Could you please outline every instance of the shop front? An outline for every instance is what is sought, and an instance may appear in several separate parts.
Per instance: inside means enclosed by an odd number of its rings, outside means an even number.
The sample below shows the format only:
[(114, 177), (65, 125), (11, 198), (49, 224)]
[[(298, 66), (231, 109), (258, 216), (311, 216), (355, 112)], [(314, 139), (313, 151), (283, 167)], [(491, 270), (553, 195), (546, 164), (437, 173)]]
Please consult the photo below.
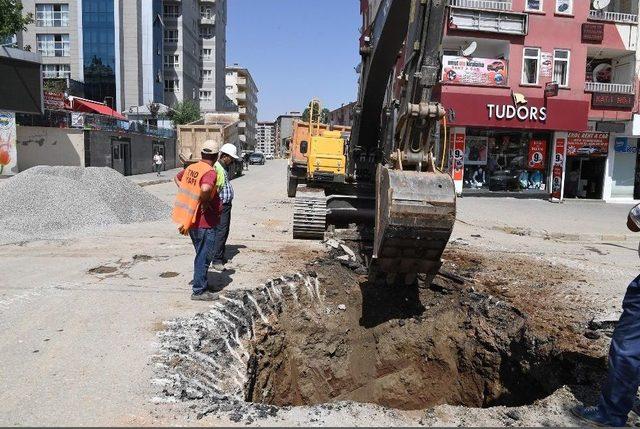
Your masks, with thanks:
[(567, 138), (564, 186), (564, 198), (602, 199), (610, 137), (609, 133), (599, 132), (569, 132)]
[[(463, 195), (494, 196), (509, 196), (525, 198), (548, 198), (553, 191), (554, 173), (560, 177), (555, 180), (556, 188), (562, 185), (563, 172), (558, 170), (557, 165), (564, 167), (564, 155), (558, 156), (558, 144), (566, 144), (568, 131), (582, 131), (587, 130), (588, 102), (550, 98), (526, 98), (519, 94), (501, 96), (476, 94), (463, 94), (442, 92), (441, 100), (446, 109), (449, 129), (451, 169), (458, 193)], [(585, 177), (589, 168), (585, 165)]]

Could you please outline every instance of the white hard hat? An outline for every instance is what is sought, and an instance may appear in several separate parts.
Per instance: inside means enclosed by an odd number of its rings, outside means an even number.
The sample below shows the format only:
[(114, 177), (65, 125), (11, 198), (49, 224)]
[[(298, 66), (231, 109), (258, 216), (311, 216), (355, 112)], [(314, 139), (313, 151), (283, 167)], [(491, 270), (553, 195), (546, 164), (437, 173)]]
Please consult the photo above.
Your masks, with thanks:
[(237, 149), (235, 145), (227, 143), (222, 146), (220, 150), (221, 153), (228, 155), (235, 159), (239, 159), (238, 155), (237, 154)]
[(219, 146), (217, 142), (213, 140), (206, 140), (203, 144), (201, 149), (201, 153), (210, 155), (213, 154), (217, 154), (219, 151)]

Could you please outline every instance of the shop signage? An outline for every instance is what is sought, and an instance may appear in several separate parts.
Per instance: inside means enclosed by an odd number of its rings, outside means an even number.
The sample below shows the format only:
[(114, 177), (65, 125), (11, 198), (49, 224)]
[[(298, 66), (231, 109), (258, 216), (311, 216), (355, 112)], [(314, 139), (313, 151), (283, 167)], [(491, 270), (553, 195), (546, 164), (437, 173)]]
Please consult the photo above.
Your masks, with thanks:
[(626, 128), (625, 124), (621, 122), (597, 122), (595, 127), (596, 131), (602, 132), (619, 133), (624, 133)]
[(488, 115), (489, 119), (508, 120), (512, 120), (516, 119), (522, 122), (531, 121), (544, 123), (547, 119), (547, 107), (539, 107), (521, 106), (507, 105), (487, 104)]
[(554, 97), (558, 95), (559, 91), (559, 86), (558, 84), (554, 82), (550, 82), (545, 85), (545, 97)]
[(565, 152), (565, 139), (561, 138), (556, 139), (555, 146), (555, 154), (553, 162), (552, 177), (552, 192), (551, 197), (557, 199), (561, 199), (562, 195), (562, 179), (564, 166)]
[(465, 165), (487, 165), (488, 145), (488, 137), (476, 136), (471, 136), (467, 135), (465, 143), (465, 159), (464, 161)]
[(567, 150), (567, 156), (583, 156), (604, 155), (608, 154), (609, 140), (609, 133), (589, 132), (584, 132), (580, 133), (568, 133)]
[(65, 106), (65, 100), (64, 93), (58, 93), (54, 92), (44, 91), (43, 93), (44, 105), (46, 109), (57, 110), (63, 110)]
[(622, 94), (600, 93), (592, 93), (592, 106), (595, 108), (606, 108), (629, 109), (633, 109), (635, 102), (635, 96), (632, 94)]
[(582, 42), (587, 43), (602, 43), (604, 38), (604, 24), (598, 23), (582, 23)]
[(545, 170), (545, 162), (547, 154), (547, 140), (531, 140), (529, 144), (528, 165), (528, 169), (539, 170)]
[(76, 112), (71, 113), (71, 127), (74, 128), (84, 128), (85, 124), (84, 118), (85, 120), (85, 118), (84, 114)]
[(553, 54), (550, 52), (541, 52), (541, 58), (540, 73), (542, 77), (552, 77), (553, 73)]
[(454, 181), (463, 181), (463, 173), (465, 150), (465, 134), (455, 134), (453, 138), (453, 151), (451, 159), (452, 159), (452, 176)]
[(507, 61), (499, 59), (469, 58), (458, 56), (443, 56), (443, 63), (442, 82), (449, 84), (470, 85), (499, 86), (506, 86), (508, 74), (507, 69)]
[(637, 146), (631, 145), (628, 137), (616, 137), (614, 147), (616, 153), (637, 153)]
[(6, 111), (0, 111), (0, 176), (4, 175), (7, 176), (16, 174), (18, 171), (17, 155), (16, 136), (16, 126), (15, 113)]

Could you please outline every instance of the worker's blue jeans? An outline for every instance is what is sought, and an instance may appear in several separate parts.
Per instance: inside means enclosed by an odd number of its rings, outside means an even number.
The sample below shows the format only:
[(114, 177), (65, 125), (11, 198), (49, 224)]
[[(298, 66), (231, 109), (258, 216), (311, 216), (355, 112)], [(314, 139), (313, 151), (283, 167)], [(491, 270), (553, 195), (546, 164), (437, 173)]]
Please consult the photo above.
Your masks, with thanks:
[(210, 256), (215, 244), (215, 228), (192, 228), (189, 232), (196, 254), (194, 261), (193, 294), (199, 295), (207, 291), (208, 284), (207, 279), (208, 269), (211, 262)]
[(609, 368), (607, 378), (602, 388), (599, 404), (599, 410), (607, 419), (609, 423), (615, 426), (625, 426), (628, 414), (632, 408), (637, 391), (640, 384), (640, 275), (628, 287), (623, 302), (623, 312), (613, 334), (609, 355)]

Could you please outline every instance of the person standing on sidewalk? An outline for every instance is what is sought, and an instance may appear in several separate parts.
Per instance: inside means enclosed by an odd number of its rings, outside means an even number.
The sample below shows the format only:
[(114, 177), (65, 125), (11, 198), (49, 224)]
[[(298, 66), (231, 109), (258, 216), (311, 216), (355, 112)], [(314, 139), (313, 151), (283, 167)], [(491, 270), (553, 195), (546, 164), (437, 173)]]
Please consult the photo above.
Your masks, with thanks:
[(224, 144), (220, 150), (220, 156), (218, 161), (215, 165), (216, 171), (218, 175), (218, 191), (222, 205), (220, 222), (216, 229), (215, 243), (212, 254), (212, 266), (214, 270), (221, 272), (225, 269), (224, 265), (226, 262), (225, 256), (226, 244), (229, 233), (231, 218), (232, 203), (234, 196), (234, 191), (229, 176), (229, 167), (234, 164), (238, 158), (236, 145), (230, 144)]
[(212, 140), (204, 141), (201, 152), (202, 160), (188, 167), (179, 173), (174, 180), (179, 189), (175, 201), (172, 217), (174, 222), (178, 224), (178, 229), (181, 234), (190, 236), (196, 253), (194, 261), (194, 272), (191, 300), (210, 301), (216, 299), (216, 295), (207, 291), (208, 285), (207, 275), (211, 261), (210, 257), (215, 244), (215, 229), (220, 220), (220, 200), (218, 196), (216, 187), (217, 175), (214, 166), (218, 157), (218, 144)]
[(160, 176), (161, 176), (162, 167), (164, 163), (164, 161), (163, 156), (156, 151), (156, 152), (153, 158), (154, 165), (154, 169), (159, 177)]
[[(608, 375), (602, 386), (601, 393), (598, 405), (589, 407), (579, 406), (572, 409), (573, 414), (585, 422), (599, 426), (621, 427), (627, 425), (628, 413), (632, 410), (640, 382), (640, 275), (629, 284), (622, 304), (623, 312), (614, 330), (609, 353), (609, 362)], [(627, 220), (627, 228), (634, 232), (640, 232), (640, 204), (630, 210)]]

